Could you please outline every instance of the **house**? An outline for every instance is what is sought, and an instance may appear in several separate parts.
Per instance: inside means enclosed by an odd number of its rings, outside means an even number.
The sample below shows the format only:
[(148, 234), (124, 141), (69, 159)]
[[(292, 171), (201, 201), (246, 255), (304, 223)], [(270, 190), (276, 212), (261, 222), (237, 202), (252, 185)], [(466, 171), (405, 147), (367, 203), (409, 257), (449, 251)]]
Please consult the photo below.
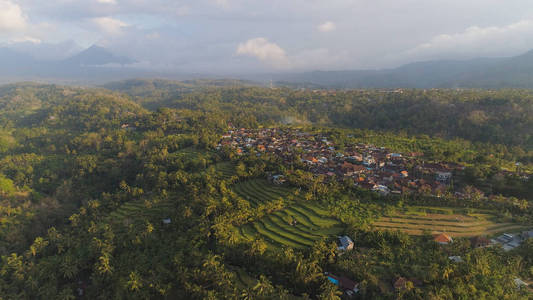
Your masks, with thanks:
[(170, 218), (166, 218), (162, 220), (162, 223), (166, 225), (171, 224), (171, 219)]
[(448, 259), (456, 263), (458, 263), (463, 262), (462, 258), (459, 256), (449, 256)]
[(514, 238), (514, 235), (512, 234), (504, 233), (504, 234), (496, 238), (495, 241), (499, 243), (504, 244), (511, 242)]
[(515, 278), (513, 281), (515, 284), (517, 288), (517, 289), (521, 289), (523, 287), (527, 287), (528, 285), (527, 283), (523, 281), (519, 278)]
[(342, 236), (338, 238), (340, 245), (338, 248), (338, 250), (349, 251), (349, 250), (353, 250), (354, 244), (353, 240), (350, 237), (346, 236)]
[(517, 235), (506, 233), (504, 233), (504, 234), (490, 241), (493, 243), (500, 243), (505, 251), (509, 251), (517, 247), (521, 244), (522, 240), (522, 235)]
[(378, 192), (381, 196), (385, 196), (389, 194), (390, 193), (390, 189), (386, 186), (382, 185), (376, 185), (371, 189), (374, 191)]
[(359, 291), (358, 286), (360, 285), (359, 284), (348, 278), (343, 276), (337, 276), (333, 274), (330, 274), (326, 272), (325, 275), (326, 275), (328, 280), (334, 284), (338, 286), (348, 295), (350, 296)]
[(369, 166), (375, 164), (375, 160), (372, 156), (368, 156), (364, 158), (363, 163), (365, 166)]
[(280, 185), (286, 182), (286, 180), (284, 176), (285, 175), (273, 175), (272, 178), (272, 182), (275, 184)]
[(440, 182), (445, 182), (449, 181), (452, 177), (452, 173), (450, 172), (444, 172), (438, 171), (440, 172), (436, 172), (436, 180)]
[(491, 241), (485, 237), (477, 236), (470, 239), (472, 247), (475, 248), (486, 247), (490, 245), (491, 243)]
[(135, 131), (136, 129), (136, 127), (134, 126), (129, 125), (131, 124), (124, 123), (126, 124), (122, 124), (121, 127), (123, 129), (130, 131)]
[(345, 161), (344, 162), (341, 167), (342, 172), (343, 171), (345, 176), (351, 176), (355, 174), (359, 174), (367, 170), (366, 169), (366, 168), (362, 166), (353, 164), (349, 162)]
[(349, 161), (354, 162), (362, 162), (363, 160), (363, 159), (362, 155), (358, 154), (359, 153), (355, 153), (349, 157), (348, 158)]
[(453, 242), (453, 240), (451, 237), (444, 233), (439, 234), (434, 236), (434, 241), (442, 245), (446, 245)]

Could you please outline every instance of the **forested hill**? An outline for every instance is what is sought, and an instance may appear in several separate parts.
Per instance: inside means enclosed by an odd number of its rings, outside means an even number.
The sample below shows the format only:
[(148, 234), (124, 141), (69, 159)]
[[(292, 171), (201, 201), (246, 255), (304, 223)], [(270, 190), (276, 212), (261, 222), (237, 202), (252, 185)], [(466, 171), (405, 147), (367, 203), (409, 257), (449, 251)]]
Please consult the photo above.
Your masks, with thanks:
[(450, 88), (486, 88), (490, 89), (507, 88), (525, 88), (530, 89), (533, 85), (533, 50), (526, 53), (512, 57), (482, 58), (476, 58), (468, 60), (441, 60), (414, 62), (393, 69), (369, 70), (319, 71), (289, 74), (282, 74), (270, 75), (282, 84), (287, 84), (295, 87), (310, 86), (319, 86), (323, 87), (352, 89), (357, 88)]
[(180, 99), (183, 95), (195, 92), (200, 92), (211, 89), (226, 87), (247, 87), (258, 86), (258, 84), (248, 81), (228, 79), (200, 79), (181, 81), (176, 81), (157, 79), (132, 79), (128, 80), (107, 83), (101, 87), (123, 93), (131, 96), (133, 100), (147, 108), (152, 109), (156, 109), (160, 107), (171, 106), (174, 99)]
[(0, 86), (0, 124), (11, 124), (20, 127), (24, 126), (33, 127), (45, 126), (73, 131), (86, 130), (94, 130), (105, 127), (119, 126), (121, 121), (125, 121), (145, 111), (141, 106), (129, 100), (127, 96), (116, 93), (111, 93), (106, 90), (73, 88), (50, 85), (22, 84)]
[(160, 83), (145, 89), (146, 82), (140, 80), (136, 82), (129, 82), (128, 86), (108, 85), (115, 90), (129, 94), (138, 102), (152, 108), (160, 107), (189, 108), (212, 111), (216, 110), (238, 115), (240, 122), (250, 121), (330, 125), (351, 128), (382, 130), (415, 134), (424, 134), (447, 138), (459, 137), (470, 141), (522, 146), (528, 149), (533, 149), (533, 92), (526, 90), (503, 90), (497, 91), (475, 90), (401, 90), (391, 91), (377, 90), (329, 91), (304, 91), (289, 89), (272, 89), (257, 87), (244, 87), (216, 89), (207, 89), (199, 93), (189, 89), (183, 93), (183, 83)]
[[(447, 227), (465, 228), (474, 234), (531, 228), (533, 212), (530, 178), (533, 152), (525, 147), (531, 133), (531, 94), (521, 91), (488, 92), (472, 91), (406, 91), (396, 94), (381, 91), (307, 92), (246, 87), (208, 87), (197, 91), (193, 83), (140, 82), (141, 86), (125, 83), (123, 91), (31, 84), (0, 86), (0, 298), (11, 299), (337, 299), (343, 293), (324, 276), (326, 271), (358, 282), (358, 295), (364, 299), (484, 299), (528, 299), (527, 290), (518, 290), (513, 279), (533, 276), (533, 238), (508, 253), (499, 248), (474, 248), (468, 239), (455, 235), (453, 245), (441, 246), (428, 234), (413, 237), (402, 231), (381, 230), (372, 223), (400, 218), (404, 223), (431, 222), (436, 212)], [(443, 161), (466, 165), (454, 186), (464, 187), (467, 197), (457, 198), (450, 186), (440, 198), (423, 194), (381, 195), (355, 186), (355, 177), (334, 179), (313, 172), (300, 160), (303, 148), (278, 156), (273, 148), (265, 153), (244, 145), (246, 154), (232, 147), (227, 133), (236, 130), (231, 125), (253, 128), (249, 132), (264, 131), (261, 127), (274, 126), (268, 131), (285, 137), (262, 136), (273, 144), (293, 135), (320, 153), (325, 149), (335, 157), (354, 145), (390, 147), (391, 151), (423, 152), (425, 162)], [(511, 146), (397, 134), (402, 131), (449, 136), (464, 135), (475, 129), (469, 138), (507, 143)], [(341, 252), (335, 243), (338, 235), (351, 236), (356, 243), (352, 251)], [(482, 135), (494, 124), (511, 137)], [(247, 144), (246, 129), (229, 137)], [(508, 171), (516, 161), (524, 161), (523, 172)], [(410, 279), (404, 288), (392, 288), (399, 277)], [(462, 264), (449, 261), (450, 254), (463, 256)], [(362, 129), (343, 129), (320, 126), (334, 124)], [(275, 183), (271, 174), (279, 174), (287, 181)], [(287, 123), (309, 125), (302, 129), (286, 127)], [(408, 180), (415, 178), (416, 166), (411, 165)], [(179, 92), (191, 83), (193, 90)], [(495, 197), (481, 197), (483, 192)]]

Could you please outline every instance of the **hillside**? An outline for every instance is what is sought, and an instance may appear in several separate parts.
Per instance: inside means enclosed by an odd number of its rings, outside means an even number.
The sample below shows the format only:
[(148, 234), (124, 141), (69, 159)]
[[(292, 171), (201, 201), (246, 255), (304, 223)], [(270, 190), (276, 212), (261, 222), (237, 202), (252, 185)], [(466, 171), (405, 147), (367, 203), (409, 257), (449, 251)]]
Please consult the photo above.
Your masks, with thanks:
[(293, 86), (315, 85), (318, 87), (351, 89), (356, 88), (480, 88), (494, 89), (505, 88), (531, 88), (533, 84), (533, 51), (513, 57), (499, 58), (477, 58), (463, 61), (455, 60), (426, 61), (407, 64), (394, 69), (376, 70), (319, 71), (294, 74), (278, 74), (274, 77), (281, 85), (286, 84)]
[[(362, 298), (429, 298), (439, 291), (454, 298), (482, 298), (490, 293), (496, 298), (528, 299), (527, 291), (516, 289), (513, 278), (531, 276), (533, 240), (520, 240), (521, 245), (506, 253), (500, 246), (479, 249), (466, 238), (483, 234), (494, 238), (502, 231), (518, 232), (532, 227), (533, 207), (529, 198), (531, 152), (520, 143), (510, 146), (409, 135), (391, 130), (372, 131), (367, 128), (379, 123), (352, 123), (363, 129), (324, 127), (326, 119), (342, 121), (339, 112), (359, 113), (367, 105), (366, 114), (388, 116), (393, 108), (406, 115), (411, 108), (433, 113), (457, 105), (481, 125), (488, 118), (505, 129), (510, 119), (516, 131), (511, 138), (527, 137), (522, 126), (528, 126), (529, 92), (515, 91), (494, 94), (478, 91), (426, 93), (412, 90), (402, 96), (375, 91), (331, 94), (225, 85), (225, 81), (175, 82), (137, 80), (108, 85), (131, 95), (105, 89), (79, 88), (28, 83), (0, 86), (0, 296), (10, 299), (97, 299), (335, 299), (345, 291), (333, 285), (327, 276), (342, 276)], [(375, 164), (356, 175), (341, 172), (356, 153), (387, 161), (388, 173), (406, 169), (410, 175), (390, 179), (406, 188), (401, 194), (381, 195), (356, 183), (376, 179), (386, 173)], [(436, 165), (456, 165), (453, 184), (437, 183), (433, 173), (425, 174)], [(416, 115), (402, 120), (402, 128), (442, 130), (428, 125), (433, 118)], [(428, 233), (446, 230), (453, 238), (453, 244), (438, 245)], [(394, 290), (393, 284), (401, 276), (413, 281), (411, 288)], [(284, 121), (288, 113), (313, 123), (293, 126)], [(338, 248), (338, 236), (347, 236), (353, 241), (350, 249)], [(303, 156), (315, 155), (330, 165), (309, 164)], [(523, 158), (523, 172), (502, 168)], [(462, 256), (462, 264), (450, 261), (449, 255)], [(151, 112), (140, 105), (160, 105)], [(439, 194), (433, 194), (432, 186), (441, 187)], [(388, 125), (383, 116), (377, 121)], [(478, 131), (472, 138), (481, 138)]]
[(114, 83), (106, 87), (128, 94), (136, 101), (154, 110), (159, 107), (192, 108), (210, 111), (214, 110), (235, 115), (247, 116), (249, 121), (270, 122), (292, 124), (319, 124), (328, 126), (404, 132), (411, 134), (426, 134), (450, 139), (461, 138), (476, 142), (486, 142), (509, 145), (520, 145), (528, 149), (533, 149), (533, 94), (526, 90), (482, 91), (472, 90), (399, 90), (395, 92), (382, 90), (346, 91), (302, 91), (291, 89), (272, 89), (259, 87), (231, 86), (219, 89), (211, 89), (182, 82), (137, 80)]

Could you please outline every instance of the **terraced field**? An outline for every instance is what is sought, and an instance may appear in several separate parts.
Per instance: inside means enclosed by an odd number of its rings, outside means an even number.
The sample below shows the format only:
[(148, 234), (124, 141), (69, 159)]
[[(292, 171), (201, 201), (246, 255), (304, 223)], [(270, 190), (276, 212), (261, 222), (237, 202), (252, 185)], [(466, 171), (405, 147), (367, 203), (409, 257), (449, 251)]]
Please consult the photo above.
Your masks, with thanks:
[(137, 201), (125, 203), (116, 210), (110, 214), (108, 218), (114, 223), (123, 223), (127, 220), (132, 221), (142, 218), (157, 217), (163, 218), (168, 216), (166, 214), (172, 206), (172, 203), (168, 202), (161, 202), (156, 204), (149, 208), (145, 206), (144, 202)]
[(210, 168), (214, 168), (215, 172), (220, 175), (220, 179), (227, 180), (236, 175), (235, 166), (232, 162), (221, 162), (211, 166)]
[[(522, 230), (524, 227), (515, 223), (497, 222), (495, 216), (489, 212), (485, 211), (472, 214), (462, 214), (455, 212), (449, 210), (447, 214), (433, 213), (425, 213), (422, 211), (416, 213), (410, 212), (400, 212), (380, 218), (378, 221), (373, 223), (374, 228), (382, 230), (399, 230), (414, 235), (420, 235), (425, 230), (435, 233), (445, 232), (452, 236), (461, 237), (459, 236), (467, 237), (481, 235), (490, 236), (505, 232)], [(432, 211), (439, 211), (443, 208), (436, 208), (428, 210)]]
[[(250, 240), (261, 237), (272, 247), (289, 246), (295, 248), (303, 248), (311, 246), (316, 240), (337, 235), (343, 231), (343, 225), (337, 220), (328, 216), (328, 212), (316, 204), (305, 201), (300, 196), (296, 196), (292, 205), (282, 210), (270, 214), (254, 222), (239, 227), (234, 229), (239, 237)], [(251, 206), (256, 207), (261, 204), (281, 198), (286, 198), (292, 193), (293, 189), (286, 187), (274, 185), (265, 180), (256, 180), (258, 179), (239, 183), (234, 186), (234, 191), (240, 196), (250, 202)]]

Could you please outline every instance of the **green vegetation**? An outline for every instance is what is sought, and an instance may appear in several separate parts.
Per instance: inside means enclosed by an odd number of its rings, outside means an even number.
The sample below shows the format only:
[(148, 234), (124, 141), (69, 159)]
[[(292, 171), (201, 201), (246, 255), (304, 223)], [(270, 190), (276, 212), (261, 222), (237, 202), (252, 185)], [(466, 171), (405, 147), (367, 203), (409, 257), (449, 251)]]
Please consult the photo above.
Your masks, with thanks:
[(295, 190), (284, 187), (274, 186), (265, 180), (249, 180), (235, 185), (234, 190), (240, 197), (249, 201), (252, 207), (256, 207), (262, 204), (280, 199), (287, 199), (292, 194), (291, 204), (250, 223), (241, 226), (234, 229), (237, 235), (241, 238), (249, 240), (253, 240), (257, 238), (261, 238), (273, 245), (278, 246), (287, 246), (295, 248), (302, 248), (311, 247), (315, 241), (322, 239), (326, 239), (342, 233), (344, 229), (340, 222), (329, 216), (328, 210), (321, 208), (317, 205), (304, 200), (302, 196), (298, 195), (294, 196)]
[[(407, 91), (400, 95), (375, 91), (346, 91), (331, 93), (230, 86), (224, 80), (198, 90), (194, 82), (177, 83), (141, 80), (109, 85), (110, 90), (30, 84), (0, 86), (0, 299), (75, 299), (81, 291), (86, 299), (338, 299), (336, 287), (326, 282), (325, 271), (359, 282), (359, 299), (527, 299), (531, 296), (516, 287), (512, 279), (519, 277), (527, 281), (533, 279), (533, 240), (526, 240), (517, 248), (507, 252), (498, 247), (473, 249), (466, 236), (531, 229), (533, 212), (531, 194), (531, 93), (524, 91)], [(241, 154), (226, 145), (217, 150), (222, 135), (234, 127), (295, 126), (327, 136), (339, 149), (350, 143), (364, 142), (408, 152), (421, 150), (429, 161), (445, 160), (464, 163), (468, 167), (456, 176), (467, 192), (465, 198), (446, 193), (440, 197), (411, 194), (383, 197), (368, 190), (356, 188), (352, 179), (334, 180), (318, 176), (300, 162), (285, 161), (280, 155), (253, 152)], [(443, 247), (434, 243), (427, 230), (451, 232), (455, 243)], [(338, 252), (336, 235), (349, 235), (355, 242), (354, 251)], [(419, 280), (404, 290), (394, 291), (391, 282), (399, 276)], [(283, 174), (287, 181), (281, 186), (267, 181), (269, 174)], [(508, 172), (516, 161), (522, 162), (520, 174)], [(463, 263), (450, 262), (449, 255), (462, 256)]]
[(505, 232), (512, 232), (529, 229), (528, 227), (516, 223), (508, 222), (499, 222), (499, 218), (489, 211), (483, 211), (471, 210), (467, 213), (450, 208), (432, 207), (409, 207), (403, 212), (400, 211), (383, 216), (377, 222), (373, 223), (376, 229), (383, 230), (399, 230), (408, 234), (421, 235), (427, 232), (436, 233), (445, 232), (454, 237), (490, 236)]

